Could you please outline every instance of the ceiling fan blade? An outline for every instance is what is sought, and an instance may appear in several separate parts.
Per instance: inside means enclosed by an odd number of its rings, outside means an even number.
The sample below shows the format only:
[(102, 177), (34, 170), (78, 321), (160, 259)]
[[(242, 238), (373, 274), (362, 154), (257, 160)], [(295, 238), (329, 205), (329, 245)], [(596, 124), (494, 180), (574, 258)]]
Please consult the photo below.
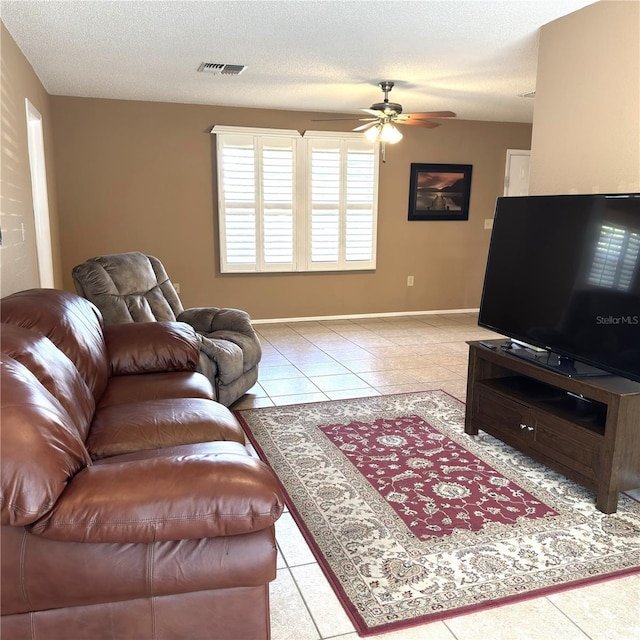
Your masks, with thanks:
[(434, 122), (430, 120), (408, 119), (403, 121), (398, 121), (397, 124), (404, 125), (418, 126), (426, 128), (435, 128), (441, 125), (440, 123)]
[(435, 111), (433, 112), (414, 113), (408, 114), (403, 114), (413, 118), (437, 118), (456, 117), (456, 113), (449, 111)]
[[(380, 111), (368, 108), (364, 108), (359, 110), (375, 117), (375, 119), (384, 118), (385, 114)], [(365, 118), (354, 116), (350, 117), (344, 118), (337, 117), (339, 118), (314, 119), (311, 121), (323, 121), (346, 120), (360, 120), (364, 122)]]
[(352, 116), (354, 117), (336, 118), (318, 119), (314, 119), (311, 121), (322, 122), (338, 121), (357, 120), (363, 120), (363, 119), (356, 116)]
[(351, 130), (354, 131), (363, 131), (377, 124), (375, 121), (370, 121)]

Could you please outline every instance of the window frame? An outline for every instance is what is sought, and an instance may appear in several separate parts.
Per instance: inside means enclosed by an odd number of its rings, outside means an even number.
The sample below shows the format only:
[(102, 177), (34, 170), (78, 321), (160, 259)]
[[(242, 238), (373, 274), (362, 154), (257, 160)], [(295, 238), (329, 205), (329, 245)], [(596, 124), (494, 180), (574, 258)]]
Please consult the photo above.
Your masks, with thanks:
[[(302, 135), (297, 131), (293, 130), (215, 125), (210, 132), (216, 136), (218, 215), (220, 266), (221, 273), (290, 273), (352, 271), (375, 270), (377, 257), (377, 226), (379, 171), (379, 143), (371, 143), (359, 132), (305, 131)], [(264, 259), (264, 208), (258, 190), (263, 188), (256, 185), (254, 198), (255, 244), (255, 261), (250, 263), (229, 262), (227, 252), (228, 205), (225, 192), (223, 148), (230, 135), (245, 136), (252, 139), (256, 183), (262, 184), (263, 175), (260, 170), (262, 142), (269, 138), (284, 138), (291, 141), (293, 169), (292, 224), (292, 263), (267, 263)], [(338, 212), (338, 257), (336, 261), (313, 262), (311, 250), (312, 236), (312, 164), (311, 157), (315, 142), (319, 144), (335, 142), (339, 149), (340, 191), (339, 201), (336, 205)], [(349, 211), (357, 211), (359, 207), (371, 212), (364, 218), (365, 224), (370, 225), (370, 259), (366, 260), (347, 260), (348, 240), (358, 236), (349, 236), (346, 228)], [(347, 185), (355, 183), (347, 180), (347, 161), (351, 153), (364, 153), (368, 158), (361, 167), (361, 171), (370, 173), (372, 182), (364, 184), (371, 189), (371, 203), (347, 203)], [(365, 250), (369, 250), (369, 246), (365, 243)]]

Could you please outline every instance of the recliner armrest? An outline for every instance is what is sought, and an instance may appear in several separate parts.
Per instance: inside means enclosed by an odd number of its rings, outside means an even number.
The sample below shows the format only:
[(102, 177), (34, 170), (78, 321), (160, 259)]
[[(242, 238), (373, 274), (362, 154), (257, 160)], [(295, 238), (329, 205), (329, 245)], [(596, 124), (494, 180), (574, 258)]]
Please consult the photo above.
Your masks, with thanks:
[(180, 321), (185, 322), (192, 326), (196, 331), (205, 335), (218, 331), (233, 331), (250, 335), (254, 335), (255, 333), (248, 313), (242, 310), (230, 308), (202, 307), (185, 309), (177, 318)]
[(199, 339), (194, 329), (185, 322), (146, 322), (109, 325), (104, 328), (105, 340), (110, 361), (111, 375), (124, 375), (157, 372), (178, 371), (195, 371), (199, 357)]
[(167, 451), (143, 452), (117, 458), (85, 468), (72, 479), (52, 510), (30, 528), (32, 533), (49, 539), (80, 542), (137, 543), (229, 536), (249, 533), (269, 527), (275, 523), (284, 508), (276, 476), (267, 465), (248, 455), (243, 445), (231, 442), (215, 442), (187, 447), (175, 447)]

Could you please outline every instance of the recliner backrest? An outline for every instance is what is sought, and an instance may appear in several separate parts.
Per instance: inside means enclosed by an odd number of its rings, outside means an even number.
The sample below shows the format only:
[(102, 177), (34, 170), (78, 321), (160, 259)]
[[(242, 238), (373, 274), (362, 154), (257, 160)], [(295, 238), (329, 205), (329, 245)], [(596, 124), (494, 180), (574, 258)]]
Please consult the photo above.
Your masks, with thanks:
[(172, 321), (184, 310), (176, 291), (162, 264), (157, 258), (138, 252), (130, 252), (94, 257), (73, 268), (72, 274), (77, 293), (94, 303), (102, 313), (105, 324), (119, 324), (131, 322)]

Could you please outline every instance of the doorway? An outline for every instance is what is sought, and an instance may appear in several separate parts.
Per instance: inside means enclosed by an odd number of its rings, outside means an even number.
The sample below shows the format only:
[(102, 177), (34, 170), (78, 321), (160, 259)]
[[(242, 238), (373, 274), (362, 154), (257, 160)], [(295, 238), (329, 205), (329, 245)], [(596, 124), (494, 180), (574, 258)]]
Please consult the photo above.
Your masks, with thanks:
[(505, 184), (504, 196), (524, 196), (528, 195), (529, 189), (529, 178), (530, 150), (520, 150), (508, 149), (506, 157)]
[(54, 278), (50, 224), (45, 158), (42, 116), (29, 101), (25, 98), (27, 126), (28, 150), (31, 180), (37, 260), (40, 287), (47, 288), (54, 288)]

